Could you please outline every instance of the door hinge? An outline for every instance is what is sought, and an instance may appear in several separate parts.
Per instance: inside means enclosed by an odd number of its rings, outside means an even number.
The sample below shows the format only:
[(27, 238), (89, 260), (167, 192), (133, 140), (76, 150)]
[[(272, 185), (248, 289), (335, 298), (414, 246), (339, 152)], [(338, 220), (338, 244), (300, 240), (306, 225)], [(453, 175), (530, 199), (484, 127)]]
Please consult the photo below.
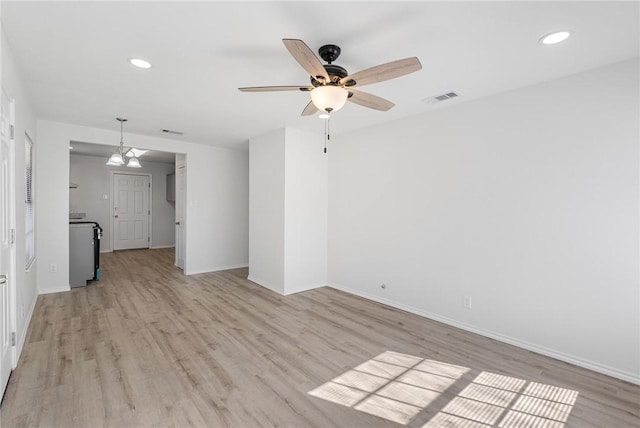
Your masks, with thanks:
[(16, 334), (17, 333), (13, 332), (11, 334), (11, 346), (16, 346)]
[(15, 129), (14, 125), (10, 125), (10, 139), (12, 139), (12, 141), (15, 137)]
[(148, 237), (148, 242), (150, 242), (150, 237)]
[(11, 230), (10, 228), (10, 243), (11, 245), (15, 244), (16, 234), (16, 230), (12, 228)]
[(150, 215), (150, 210), (148, 210), (148, 215)]

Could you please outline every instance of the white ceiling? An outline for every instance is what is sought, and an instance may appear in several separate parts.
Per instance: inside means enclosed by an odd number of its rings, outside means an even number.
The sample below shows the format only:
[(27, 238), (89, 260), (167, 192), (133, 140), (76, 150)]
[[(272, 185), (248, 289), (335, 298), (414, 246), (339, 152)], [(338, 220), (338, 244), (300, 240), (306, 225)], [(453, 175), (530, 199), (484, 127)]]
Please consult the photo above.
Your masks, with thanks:
[[(636, 57), (639, 51), (639, 2), (238, 2), (1, 2), (3, 27), (40, 118), (114, 130), (120, 129), (115, 116), (128, 117), (127, 132), (163, 137), (162, 128), (183, 131), (185, 136), (168, 138), (229, 147), (245, 147), (249, 138), (288, 125), (321, 133), (324, 125), (317, 117), (299, 117), (309, 98), (306, 92), (240, 93), (238, 86), (308, 85), (308, 76), (285, 49), (281, 38), (301, 38), (314, 50), (326, 43), (339, 44), (343, 55), (335, 62), (352, 72), (397, 59), (418, 55), (424, 70), (402, 78), (365, 87), (366, 91), (393, 101), (397, 105), (386, 114), (349, 103), (331, 119), (332, 132), (339, 133), (416, 114)], [(564, 43), (547, 47), (537, 42), (543, 34), (562, 29), (573, 30), (573, 36)], [(421, 101), (425, 98), (451, 91), (457, 91), (462, 96), (434, 106)], [(154, 66), (148, 70), (135, 69), (126, 60), (132, 57), (147, 58)]]

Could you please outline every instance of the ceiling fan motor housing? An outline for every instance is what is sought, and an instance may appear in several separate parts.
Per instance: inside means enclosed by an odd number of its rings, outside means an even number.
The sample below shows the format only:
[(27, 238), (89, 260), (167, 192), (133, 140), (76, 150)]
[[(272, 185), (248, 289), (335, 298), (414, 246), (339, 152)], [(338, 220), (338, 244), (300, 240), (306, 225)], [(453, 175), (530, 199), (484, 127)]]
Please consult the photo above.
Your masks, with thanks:
[[(334, 83), (349, 75), (346, 69), (338, 65), (332, 64), (325, 64), (323, 66), (327, 72), (331, 80), (329, 84)], [(315, 78), (311, 76), (311, 82), (314, 88), (323, 84)]]
[[(329, 63), (324, 65), (323, 66), (332, 80), (327, 84), (335, 84), (341, 79), (349, 75), (346, 69), (338, 65), (332, 63), (340, 56), (341, 50), (339, 46), (331, 44), (320, 46), (318, 51), (322, 59)], [(315, 78), (311, 76), (311, 82), (314, 87), (322, 86), (322, 83)], [(350, 79), (345, 86), (353, 86), (356, 82)]]
[(330, 64), (334, 61), (340, 56), (341, 50), (339, 46), (331, 44), (327, 44), (329, 45), (324, 45), (320, 47), (318, 51), (321, 58)]

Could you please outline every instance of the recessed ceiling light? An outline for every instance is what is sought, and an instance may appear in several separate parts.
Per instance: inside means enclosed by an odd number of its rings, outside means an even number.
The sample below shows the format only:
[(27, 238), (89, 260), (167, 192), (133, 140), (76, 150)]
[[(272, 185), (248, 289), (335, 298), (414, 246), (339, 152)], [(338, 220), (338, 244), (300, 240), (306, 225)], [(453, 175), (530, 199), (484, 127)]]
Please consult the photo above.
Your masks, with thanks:
[(557, 32), (553, 32), (542, 37), (538, 42), (542, 44), (549, 45), (559, 43), (567, 39), (571, 35), (571, 31), (561, 31)]
[(137, 66), (135, 67), (146, 69), (151, 68), (151, 63), (143, 59), (137, 58), (130, 58), (129, 61), (132, 65)]
[(73, 146), (69, 146), (69, 150), (73, 150)]

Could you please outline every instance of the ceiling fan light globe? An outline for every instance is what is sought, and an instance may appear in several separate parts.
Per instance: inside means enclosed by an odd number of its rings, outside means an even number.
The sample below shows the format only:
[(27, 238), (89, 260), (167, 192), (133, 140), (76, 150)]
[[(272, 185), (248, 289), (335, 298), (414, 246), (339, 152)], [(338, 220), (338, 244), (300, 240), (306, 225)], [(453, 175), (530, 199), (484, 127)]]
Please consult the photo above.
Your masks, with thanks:
[(326, 111), (335, 112), (343, 107), (348, 97), (348, 91), (339, 86), (326, 85), (314, 88), (310, 93), (313, 104), (321, 111)]

